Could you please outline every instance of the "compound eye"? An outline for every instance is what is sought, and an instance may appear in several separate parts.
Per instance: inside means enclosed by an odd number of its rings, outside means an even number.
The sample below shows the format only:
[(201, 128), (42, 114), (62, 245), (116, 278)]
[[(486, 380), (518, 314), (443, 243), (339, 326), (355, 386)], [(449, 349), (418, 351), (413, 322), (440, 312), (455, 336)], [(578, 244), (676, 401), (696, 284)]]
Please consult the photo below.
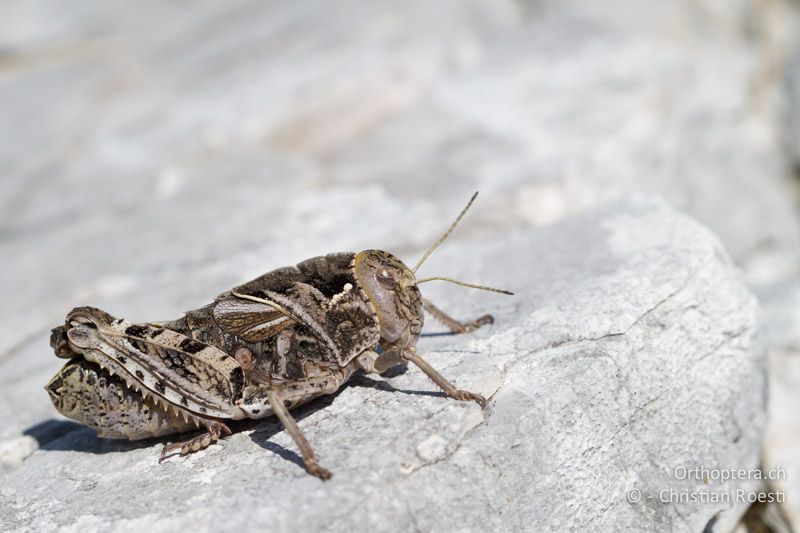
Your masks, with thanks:
[(376, 279), (381, 286), (386, 289), (394, 289), (397, 284), (397, 274), (394, 270), (387, 268), (380, 268), (376, 273)]

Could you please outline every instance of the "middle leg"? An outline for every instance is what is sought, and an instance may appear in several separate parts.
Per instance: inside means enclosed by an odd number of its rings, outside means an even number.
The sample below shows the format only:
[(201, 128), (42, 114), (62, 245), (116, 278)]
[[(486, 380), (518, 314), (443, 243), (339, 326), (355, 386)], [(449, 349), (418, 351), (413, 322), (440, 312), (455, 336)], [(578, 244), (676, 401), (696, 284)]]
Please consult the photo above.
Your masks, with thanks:
[(461, 322), (451, 317), (434, 305), (430, 300), (423, 298), (422, 301), (424, 310), (428, 312), (443, 324), (450, 329), (451, 333), (457, 334), (471, 332), (479, 328), (484, 325), (493, 323), (494, 319), (491, 315), (487, 314), (468, 322)]
[(279, 391), (271, 390), (267, 394), (272, 411), (279, 419), (300, 450), (306, 468), (309, 473), (323, 480), (330, 479), (332, 475), (330, 471), (320, 466), (317, 458), (312, 447), (300, 429), (295, 420), (287, 408)]
[(324, 480), (331, 478), (331, 473), (320, 465), (311, 445), (289, 411), (322, 395), (334, 393), (352, 374), (359, 364), (354, 361), (344, 368), (329, 369), (314, 377), (290, 383), (285, 383), (281, 386), (255, 385), (246, 387), (243, 392), (243, 396), (237, 405), (251, 418), (261, 418), (271, 415), (276, 415), (299, 449), (308, 472)]

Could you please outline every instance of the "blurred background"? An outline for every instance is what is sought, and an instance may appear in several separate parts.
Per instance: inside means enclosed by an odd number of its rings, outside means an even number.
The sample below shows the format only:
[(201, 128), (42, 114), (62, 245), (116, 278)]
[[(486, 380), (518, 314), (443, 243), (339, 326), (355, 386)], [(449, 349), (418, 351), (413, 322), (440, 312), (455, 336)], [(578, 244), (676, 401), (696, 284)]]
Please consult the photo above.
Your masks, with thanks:
[(47, 347), (47, 333), (75, 304), (88, 302), (135, 321), (171, 318), (235, 284), (272, 268), (331, 251), (384, 248), (410, 259), (432, 241), (474, 190), (482, 191), (479, 203), (453, 238), (505, 235), (521, 228), (546, 225), (588, 206), (635, 194), (657, 195), (706, 224), (720, 237), (763, 306), (772, 367), (771, 428), (765, 444), (764, 464), (788, 468), (789, 501), (779, 513), (800, 529), (800, 303), (800, 3), (793, 0), (569, 0), (264, 2), (250, 1), (4, 1), (0, 6), (0, 266), (0, 398), (11, 424), (0, 430), (1, 437), (52, 412), (43, 392), (33, 406), (30, 397), (59, 365)]

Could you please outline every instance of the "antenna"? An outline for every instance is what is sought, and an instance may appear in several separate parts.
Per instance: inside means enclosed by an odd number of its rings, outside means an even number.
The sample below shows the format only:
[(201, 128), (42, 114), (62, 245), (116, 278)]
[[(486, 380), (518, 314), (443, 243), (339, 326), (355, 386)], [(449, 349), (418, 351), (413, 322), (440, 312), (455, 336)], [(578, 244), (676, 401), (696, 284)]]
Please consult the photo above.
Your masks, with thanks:
[(472, 196), (468, 203), (448, 229), (426, 252), (423, 256), (417, 263), (412, 270), (414, 274), (424, 262), (431, 254), (452, 232), (464, 216), (475, 200), (478, 194), (477, 190)]
[(418, 284), (430, 281), (438, 280), (450, 282), (461, 286), (494, 292), (509, 295), (514, 295), (514, 293), (509, 291), (490, 287), (481, 285), (471, 284), (450, 278), (444, 277), (430, 277), (417, 280), (416, 283)]

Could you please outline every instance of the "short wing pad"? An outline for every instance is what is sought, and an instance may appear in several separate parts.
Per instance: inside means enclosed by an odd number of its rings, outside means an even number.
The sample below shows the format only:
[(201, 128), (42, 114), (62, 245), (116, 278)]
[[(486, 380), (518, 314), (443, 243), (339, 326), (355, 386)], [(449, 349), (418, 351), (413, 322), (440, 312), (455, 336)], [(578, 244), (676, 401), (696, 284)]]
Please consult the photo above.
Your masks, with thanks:
[(281, 331), (297, 323), (294, 319), (274, 306), (269, 305), (265, 303), (246, 300), (241, 298), (231, 297), (217, 302), (213, 311), (214, 318), (219, 326), (227, 333), (236, 335), (249, 342), (258, 342), (263, 341), (275, 335)]

